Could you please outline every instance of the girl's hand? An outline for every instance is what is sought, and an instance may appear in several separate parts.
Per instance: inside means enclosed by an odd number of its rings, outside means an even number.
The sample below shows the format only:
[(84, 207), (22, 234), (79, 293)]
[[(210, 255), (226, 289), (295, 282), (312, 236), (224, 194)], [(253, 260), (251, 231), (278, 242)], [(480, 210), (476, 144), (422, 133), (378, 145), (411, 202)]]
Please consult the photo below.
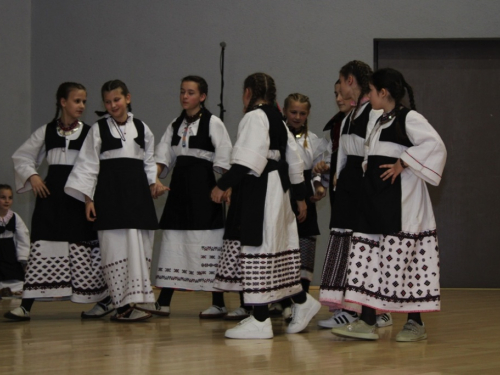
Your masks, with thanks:
[(337, 173), (335, 173), (333, 177), (333, 187), (336, 187), (337, 183)]
[(232, 188), (229, 188), (229, 189), (225, 191), (223, 197), (222, 196), (222, 201), (226, 202), (226, 203), (230, 204), (232, 192)]
[(50, 193), (47, 187), (44, 182), (40, 176), (35, 174), (36, 175), (31, 175), (29, 179), (35, 196), (36, 197), (46, 198)]
[(315, 185), (315, 195), (311, 196), (310, 199), (311, 202), (317, 202), (324, 198), (326, 196), (326, 192), (325, 188), (320, 184), (322, 183), (318, 183), (316, 184)]
[(88, 221), (93, 222), (96, 220), (96, 214), (95, 210), (94, 203), (92, 200), (88, 199), (88, 201), (86, 198), (85, 207), (85, 211), (86, 217)]
[(313, 173), (319, 174), (323, 174), (328, 172), (330, 169), (328, 165), (324, 161), (320, 161), (315, 165), (313, 169)]
[(297, 207), (298, 211), (297, 218), (298, 222), (300, 223), (304, 222), (307, 216), (307, 206), (304, 199), (300, 201), (297, 201)]
[(387, 168), (387, 169), (380, 177), (385, 181), (390, 178), (391, 178), (391, 184), (394, 184), (395, 180), (397, 177), (403, 170), (404, 169), (400, 161), (399, 160), (394, 163), (395, 164), (390, 164), (380, 165), (379, 168)]
[(221, 189), (216, 186), (215, 186), (212, 191), (211, 194), (211, 198), (213, 202), (218, 203), (222, 203), (224, 196), (226, 192), (222, 191)]
[(170, 191), (170, 188), (166, 186), (165, 186), (157, 179), (156, 183), (150, 185), (151, 194), (153, 199), (157, 199), (159, 196), (163, 195), (166, 191)]

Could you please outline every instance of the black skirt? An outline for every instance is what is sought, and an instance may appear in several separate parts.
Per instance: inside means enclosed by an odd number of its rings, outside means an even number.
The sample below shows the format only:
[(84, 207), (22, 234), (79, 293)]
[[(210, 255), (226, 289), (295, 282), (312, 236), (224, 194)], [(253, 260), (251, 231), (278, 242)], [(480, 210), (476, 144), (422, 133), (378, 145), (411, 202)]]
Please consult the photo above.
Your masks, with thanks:
[(361, 198), (363, 191), (363, 175), (362, 164), (364, 157), (349, 155), (345, 166), (338, 177), (337, 182), (331, 217), (331, 228), (339, 228), (357, 231), (359, 219), (359, 213)]
[(363, 196), (358, 231), (363, 233), (372, 234), (393, 234), (401, 231), (401, 217), (402, 213), (401, 200), (401, 176), (398, 175), (393, 185), (390, 178), (384, 181), (379, 177), (387, 170), (379, 168), (380, 165), (387, 164), (393, 164), (399, 161), (397, 158), (382, 156), (369, 156), (368, 161), (367, 170), (363, 179)]
[(214, 203), (210, 198), (211, 191), (216, 184), (213, 168), (213, 163), (206, 160), (190, 156), (178, 156), (172, 175), (170, 189), (160, 222), (160, 228), (166, 230), (205, 230), (220, 229), (224, 228), (223, 212), (222, 205)]
[[(316, 205), (315, 203), (310, 201), (310, 197), (314, 195), (313, 187), (311, 183), (312, 171), (310, 170), (304, 170), (304, 175), (306, 190), (306, 195), (307, 215), (306, 220), (301, 223), (297, 223), (299, 237), (306, 237), (319, 235), (320, 233), (318, 225)], [(297, 202), (292, 200), (291, 203), (293, 211), (297, 215), (298, 213)]]
[(240, 241), (243, 246), (258, 246), (262, 245), (263, 239), (263, 228), (267, 190), (268, 180), (268, 174), (272, 171), (277, 170), (280, 176), (280, 180), (283, 191), (287, 191), (290, 184), (287, 173), (288, 169), (288, 164), (284, 160), (279, 161), (269, 160), (266, 166), (259, 178), (253, 175), (247, 174), (239, 184), (232, 188), (231, 203), (229, 207), (225, 229), (224, 239)]
[(100, 161), (100, 167), (94, 200), (96, 219), (94, 223), (94, 230), (101, 230), (130, 229), (153, 230), (159, 229), (154, 204), (146, 174), (144, 170), (144, 160), (129, 158), (118, 158)]
[(0, 281), (11, 280), (24, 280), (24, 272), (21, 264), (17, 260), (17, 254), (14, 239), (12, 238), (0, 238)]
[(32, 218), (31, 231), (31, 242), (42, 240), (49, 241), (74, 242), (97, 240), (97, 234), (92, 228), (92, 224), (86, 220), (84, 203), (64, 193), (64, 187), (68, 177), (73, 167), (72, 165), (50, 165), (48, 171), (45, 183), (50, 193), (46, 198), (37, 197), (35, 207)]

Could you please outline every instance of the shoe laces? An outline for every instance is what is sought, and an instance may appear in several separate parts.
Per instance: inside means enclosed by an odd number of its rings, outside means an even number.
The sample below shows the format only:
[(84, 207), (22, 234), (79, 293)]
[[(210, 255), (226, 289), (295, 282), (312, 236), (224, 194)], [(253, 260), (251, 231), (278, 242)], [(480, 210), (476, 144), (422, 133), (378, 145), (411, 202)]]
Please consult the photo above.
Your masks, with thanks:
[(291, 314), (289, 318), (293, 321), (290, 322), (293, 323), (294, 318), (296, 314), (295, 313), (296, 305), (294, 304), (292, 304), (290, 308), (291, 308)]
[(248, 321), (251, 320), (252, 317), (250, 316), (242, 320), (236, 325), (239, 325), (237, 326), (242, 325)]
[(420, 329), (419, 324), (413, 321), (409, 321), (404, 325), (403, 330), (404, 331), (412, 332), (413, 333), (418, 334), (420, 333)]

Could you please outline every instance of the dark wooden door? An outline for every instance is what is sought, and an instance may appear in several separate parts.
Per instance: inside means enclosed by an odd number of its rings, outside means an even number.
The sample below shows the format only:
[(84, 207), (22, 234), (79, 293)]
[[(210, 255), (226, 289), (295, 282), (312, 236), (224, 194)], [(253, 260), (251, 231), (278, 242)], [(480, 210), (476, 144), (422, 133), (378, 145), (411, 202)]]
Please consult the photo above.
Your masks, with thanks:
[(443, 287), (500, 288), (500, 64), (500, 39), (447, 40), (375, 40), (375, 68), (391, 67), (401, 71), (414, 90), (417, 110), (424, 115), (440, 134), (447, 148), (448, 157), (442, 181), (439, 187), (428, 186), (436, 215), (441, 257), (441, 281)]

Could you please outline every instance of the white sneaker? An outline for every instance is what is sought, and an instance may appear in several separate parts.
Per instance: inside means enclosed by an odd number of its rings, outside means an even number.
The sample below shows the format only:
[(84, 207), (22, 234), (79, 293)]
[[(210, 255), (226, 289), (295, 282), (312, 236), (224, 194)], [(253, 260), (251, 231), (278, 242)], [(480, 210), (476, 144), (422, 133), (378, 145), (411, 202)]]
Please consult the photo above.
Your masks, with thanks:
[(20, 306), (4, 314), (4, 317), (11, 320), (20, 321), (29, 321), (30, 319), (30, 312), (26, 310), (21, 306)]
[(342, 310), (336, 310), (330, 318), (325, 320), (321, 320), (317, 322), (318, 326), (325, 328), (333, 328), (340, 327), (355, 321), (359, 318), (357, 314), (354, 316), (349, 313)]
[(283, 309), (282, 316), (285, 321), (285, 322), (290, 323), (292, 319), (292, 311), (291, 307), (285, 307), (285, 309)]
[(391, 313), (384, 313), (382, 314), (377, 316), (376, 319), (376, 326), (380, 328), (385, 327), (391, 326), (393, 323)]
[(170, 315), (170, 306), (162, 306), (157, 302), (153, 303), (148, 303), (138, 304), (134, 305), (135, 309), (149, 313), (154, 315), (166, 317)]
[(269, 339), (273, 338), (273, 332), (270, 318), (267, 318), (264, 322), (260, 322), (252, 316), (250, 316), (239, 323), (233, 328), (226, 330), (225, 335), (226, 338), (239, 339)]
[(238, 308), (230, 312), (226, 315), (224, 316), (224, 320), (242, 320), (249, 317), (250, 316), (250, 312), (246, 310), (246, 309), (242, 307), (238, 307)]
[(296, 333), (300, 332), (306, 328), (310, 321), (316, 314), (321, 308), (321, 304), (310, 295), (306, 293), (307, 299), (303, 304), (298, 304), (296, 303), (292, 305), (292, 320), (286, 330), (286, 333)]
[(364, 321), (359, 319), (359, 320), (344, 326), (340, 327), (336, 327), (332, 329), (332, 333), (338, 336), (366, 340), (379, 340), (379, 335), (377, 334), (376, 325), (367, 325)]
[(226, 314), (227, 316), (227, 311), (226, 307), (221, 307), (214, 305), (212, 305), (207, 309), (199, 313), (199, 318), (202, 319), (212, 319), (223, 318)]
[(107, 304), (99, 302), (98, 301), (90, 310), (84, 311), (81, 314), (81, 319), (95, 319), (100, 318), (114, 311), (114, 306), (112, 302), (110, 302)]
[(404, 326), (402, 330), (397, 334), (396, 339), (397, 342), (413, 342), (427, 339), (426, 329), (424, 324), (421, 325), (414, 321), (410, 319)]

